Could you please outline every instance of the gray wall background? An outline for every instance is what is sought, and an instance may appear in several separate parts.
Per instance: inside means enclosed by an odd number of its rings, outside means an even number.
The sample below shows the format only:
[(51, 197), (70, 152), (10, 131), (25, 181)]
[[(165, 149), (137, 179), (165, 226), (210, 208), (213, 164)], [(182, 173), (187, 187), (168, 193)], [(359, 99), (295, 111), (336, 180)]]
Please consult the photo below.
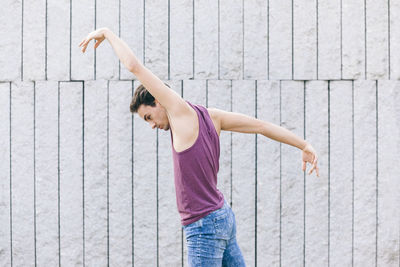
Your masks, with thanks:
[(83, 55), (77, 45), (91, 30), (106, 26), (122, 37), (144, 64), (186, 99), (195, 103), (245, 113), (280, 125), (311, 142), (319, 155), (320, 179), (301, 172), (301, 153), (298, 149), (258, 136), (225, 132), (221, 134), (221, 150), (219, 187), (236, 213), (239, 242), (248, 266), (400, 266), (399, 160), (400, 148), (400, 0), (267, 0), (261, 1), (107, 0), (75, 1), (69, 0), (3, 0), (0, 12), (0, 242), (0, 266), (187, 266), (186, 245), (176, 208), (169, 132), (152, 130), (139, 117), (129, 114), (129, 103), (134, 89), (139, 83), (120, 63), (107, 42), (94, 52), (93, 43)]

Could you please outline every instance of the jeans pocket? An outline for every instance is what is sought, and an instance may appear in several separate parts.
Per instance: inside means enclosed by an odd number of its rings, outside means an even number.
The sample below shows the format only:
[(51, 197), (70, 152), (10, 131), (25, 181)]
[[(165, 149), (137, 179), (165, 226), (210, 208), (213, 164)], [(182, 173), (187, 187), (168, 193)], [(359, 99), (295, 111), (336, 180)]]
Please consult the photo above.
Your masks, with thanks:
[(231, 228), (229, 214), (230, 213), (226, 212), (223, 214), (218, 216), (213, 219), (214, 227), (217, 235), (218, 235), (222, 238), (229, 238), (229, 233), (231, 232)]
[(184, 226), (184, 231), (187, 241), (190, 237), (194, 236), (199, 235), (206, 235), (215, 234), (215, 230), (211, 221), (205, 217), (191, 224)]

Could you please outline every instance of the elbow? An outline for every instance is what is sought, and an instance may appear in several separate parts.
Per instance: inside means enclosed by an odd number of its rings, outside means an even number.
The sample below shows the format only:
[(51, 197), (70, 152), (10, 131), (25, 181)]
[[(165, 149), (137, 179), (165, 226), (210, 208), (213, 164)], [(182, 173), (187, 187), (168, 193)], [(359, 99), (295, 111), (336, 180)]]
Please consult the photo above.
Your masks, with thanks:
[(262, 121), (260, 124), (258, 129), (258, 133), (263, 135), (269, 138), (270, 138), (274, 131), (275, 125), (271, 123), (266, 121)]
[(257, 128), (257, 129), (256, 133), (259, 134), (266, 136), (267, 136), (268, 126), (265, 124), (260, 124)]

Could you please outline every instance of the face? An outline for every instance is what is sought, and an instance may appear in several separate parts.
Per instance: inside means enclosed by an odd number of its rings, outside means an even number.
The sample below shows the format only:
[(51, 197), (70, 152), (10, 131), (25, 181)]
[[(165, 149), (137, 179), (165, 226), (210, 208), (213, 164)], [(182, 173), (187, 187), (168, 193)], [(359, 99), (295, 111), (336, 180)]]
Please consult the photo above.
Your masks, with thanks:
[(154, 106), (144, 105), (145, 104), (140, 105), (137, 111), (137, 112), (141, 118), (148, 122), (153, 129), (156, 128), (162, 129), (166, 131), (169, 130), (169, 122), (165, 108), (160, 105), (158, 101), (155, 101), (156, 105), (153, 107)]

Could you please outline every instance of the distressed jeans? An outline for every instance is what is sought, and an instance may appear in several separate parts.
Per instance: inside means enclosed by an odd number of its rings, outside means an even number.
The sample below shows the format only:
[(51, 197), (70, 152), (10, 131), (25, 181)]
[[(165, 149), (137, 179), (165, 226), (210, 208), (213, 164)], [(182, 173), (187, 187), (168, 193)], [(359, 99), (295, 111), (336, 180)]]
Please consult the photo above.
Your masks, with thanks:
[(236, 239), (236, 227), (235, 216), (232, 210), (225, 200), (224, 206), (199, 220), (183, 227), (187, 241), (188, 253), (188, 262), (190, 267), (202, 267), (227, 266), (231, 267), (236, 266), (240, 267), (245, 266), (244, 259)]

